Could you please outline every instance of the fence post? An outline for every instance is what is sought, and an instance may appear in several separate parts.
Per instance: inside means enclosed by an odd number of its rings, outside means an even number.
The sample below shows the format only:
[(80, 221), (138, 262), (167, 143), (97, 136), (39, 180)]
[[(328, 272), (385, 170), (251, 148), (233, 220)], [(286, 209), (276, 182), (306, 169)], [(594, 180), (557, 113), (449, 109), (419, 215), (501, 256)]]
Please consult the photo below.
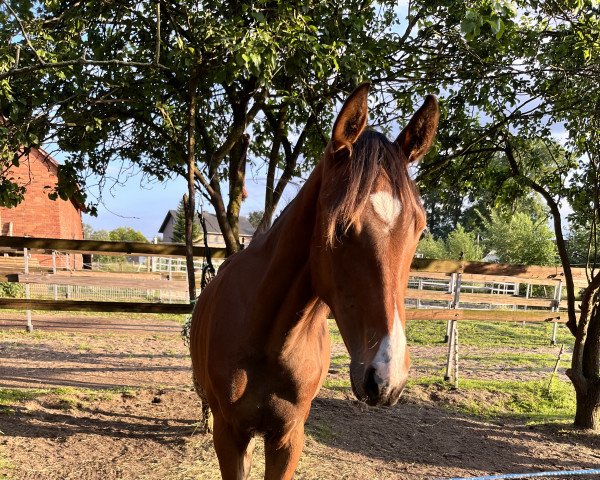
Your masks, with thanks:
[[(454, 293), (455, 291), (455, 278), (456, 274), (454, 273), (453, 272), (450, 276), (449, 284), (448, 289), (448, 293)], [(447, 321), (446, 329), (446, 333), (444, 339), (444, 343), (448, 343), (449, 341), (451, 329), (451, 322), (453, 321)], [(448, 301), (448, 308), (453, 308), (452, 305), (452, 301)]]
[[(448, 346), (448, 352), (446, 368), (445, 381), (449, 381), (452, 379), (455, 388), (459, 387), (458, 386), (458, 327), (456, 319), (448, 322), (449, 337)], [(462, 276), (461, 272), (456, 274), (453, 274), (454, 278), (453, 284), (454, 292), (453, 300), (451, 306), (452, 309), (458, 309), (460, 300), (460, 293), (462, 280)]]
[[(168, 280), (171, 281), (172, 279), (172, 259), (170, 256), (168, 259)], [(168, 303), (172, 303), (172, 294), (171, 289), (169, 289), (168, 294)]]
[[(561, 299), (562, 299), (562, 280), (561, 278), (555, 288), (554, 299), (554, 305), (552, 308), (552, 312), (559, 312)], [(557, 332), (558, 322), (554, 321), (553, 324), (553, 330), (551, 342), (551, 345), (556, 345), (556, 338)]]
[[(52, 252), (52, 272), (55, 276), (57, 272), (56, 261), (56, 252), (54, 249)], [(54, 298), (55, 301), (58, 300), (58, 285), (54, 284), (53, 288)]]
[[(27, 325), (26, 328), (29, 333), (33, 332), (32, 318), (32, 314), (31, 310), (26, 310)], [(30, 273), (29, 272), (28, 249), (24, 247), (23, 251), (24, 259), (24, 272), (26, 275)], [(30, 300), (30, 284), (26, 282), (25, 287), (25, 295), (26, 299)]]
[[(72, 269), (70, 267), (71, 263), (71, 254), (67, 253), (65, 255), (65, 260), (66, 270), (69, 271)], [(67, 299), (71, 299), (73, 295), (73, 289), (72, 285), (67, 285), (66, 288), (66, 297)]]

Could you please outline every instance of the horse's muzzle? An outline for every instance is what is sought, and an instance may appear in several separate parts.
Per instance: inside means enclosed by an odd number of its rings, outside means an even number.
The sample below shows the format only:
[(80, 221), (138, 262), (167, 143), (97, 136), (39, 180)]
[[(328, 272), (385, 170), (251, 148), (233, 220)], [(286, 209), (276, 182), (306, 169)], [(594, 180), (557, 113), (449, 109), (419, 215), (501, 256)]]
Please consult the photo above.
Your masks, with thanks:
[(389, 380), (380, 376), (377, 370), (374, 366), (369, 366), (364, 372), (362, 379), (356, 375), (351, 375), (353, 392), (358, 399), (372, 406), (391, 406), (397, 403), (407, 382), (408, 376), (408, 372), (401, 374), (396, 374), (392, 385)]
[(377, 405), (390, 406), (397, 403), (407, 382), (408, 375), (402, 375), (392, 386), (387, 379), (380, 377), (374, 367), (369, 367), (366, 371), (364, 381), (364, 390), (366, 398), (366, 403), (370, 405)]

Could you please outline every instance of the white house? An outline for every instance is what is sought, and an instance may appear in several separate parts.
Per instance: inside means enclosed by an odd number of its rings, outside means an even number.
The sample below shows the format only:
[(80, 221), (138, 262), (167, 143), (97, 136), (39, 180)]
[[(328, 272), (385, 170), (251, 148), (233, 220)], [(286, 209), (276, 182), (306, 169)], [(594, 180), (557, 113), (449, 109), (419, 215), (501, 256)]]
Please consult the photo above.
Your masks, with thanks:
[[(204, 212), (202, 214), (206, 224), (207, 229), (208, 241), (209, 246), (214, 247), (218, 247), (225, 248), (225, 243), (216, 216), (213, 214)], [(173, 232), (177, 214), (177, 210), (169, 210), (164, 219), (159, 230), (163, 237), (163, 242), (173, 242)], [(250, 243), (255, 230), (246, 217), (239, 216), (239, 235), (241, 245), (246, 245)], [(204, 243), (203, 235), (199, 220), (199, 216), (196, 216), (195, 223), (199, 226), (200, 236), (194, 242), (203, 245)]]

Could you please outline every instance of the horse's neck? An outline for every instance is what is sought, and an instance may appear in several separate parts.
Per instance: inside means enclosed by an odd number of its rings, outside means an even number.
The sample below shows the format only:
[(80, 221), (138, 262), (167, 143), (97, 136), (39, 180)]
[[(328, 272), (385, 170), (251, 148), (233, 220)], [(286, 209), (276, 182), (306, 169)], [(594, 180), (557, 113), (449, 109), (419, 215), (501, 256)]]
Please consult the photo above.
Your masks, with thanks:
[(259, 238), (255, 247), (260, 258), (264, 259), (264, 269), (257, 290), (251, 316), (255, 338), (269, 345), (269, 349), (279, 349), (285, 339), (290, 337), (290, 332), (298, 327), (304, 329), (308, 325), (298, 325), (304, 322), (310, 322), (315, 320), (314, 308), (317, 298), (312, 286), (310, 266), (310, 252), (317, 211), (317, 203), (321, 182), (321, 169), (318, 165), (294, 200), (269, 231)]

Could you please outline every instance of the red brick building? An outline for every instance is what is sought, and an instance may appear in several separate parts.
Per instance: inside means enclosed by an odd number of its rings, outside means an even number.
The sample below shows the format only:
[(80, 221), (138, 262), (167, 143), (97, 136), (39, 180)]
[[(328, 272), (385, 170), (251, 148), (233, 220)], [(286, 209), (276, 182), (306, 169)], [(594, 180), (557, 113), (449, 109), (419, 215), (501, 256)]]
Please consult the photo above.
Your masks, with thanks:
[[(12, 167), (6, 175), (17, 183), (26, 187), (24, 201), (14, 208), (0, 207), (0, 234), (5, 235), (73, 239), (83, 239), (82, 207), (71, 201), (66, 201), (59, 199), (55, 201), (49, 199), (48, 194), (54, 191), (57, 180), (57, 162), (47, 153), (41, 149), (32, 149), (29, 154), (21, 158), (19, 167)], [(48, 256), (36, 256), (41, 263), (48, 264)], [(78, 259), (77, 264), (81, 262), (81, 256), (77, 255)]]

